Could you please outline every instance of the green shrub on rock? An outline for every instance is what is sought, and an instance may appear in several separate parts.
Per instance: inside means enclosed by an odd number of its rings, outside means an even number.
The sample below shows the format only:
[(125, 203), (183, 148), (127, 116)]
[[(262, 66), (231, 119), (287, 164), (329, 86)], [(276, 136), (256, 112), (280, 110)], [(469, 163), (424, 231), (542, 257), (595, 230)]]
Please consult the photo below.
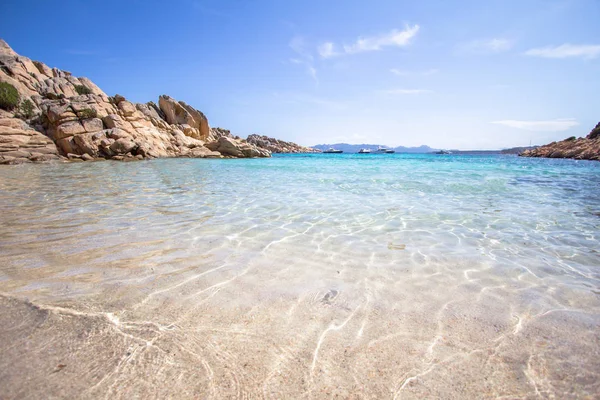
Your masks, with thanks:
[(79, 95), (83, 95), (92, 94), (92, 90), (87, 87), (83, 85), (74, 85), (76, 91)]
[(25, 119), (31, 119), (34, 115), (34, 104), (28, 99), (24, 99), (21, 103), (19, 107), (19, 115)]
[(19, 94), (16, 88), (12, 85), (6, 82), (0, 82), (0, 108), (7, 110), (12, 110), (16, 108), (19, 104)]
[(97, 116), (97, 111), (94, 109), (88, 108), (90, 109), (84, 109), (78, 112), (78, 115), (80, 119), (85, 119), (96, 118)]

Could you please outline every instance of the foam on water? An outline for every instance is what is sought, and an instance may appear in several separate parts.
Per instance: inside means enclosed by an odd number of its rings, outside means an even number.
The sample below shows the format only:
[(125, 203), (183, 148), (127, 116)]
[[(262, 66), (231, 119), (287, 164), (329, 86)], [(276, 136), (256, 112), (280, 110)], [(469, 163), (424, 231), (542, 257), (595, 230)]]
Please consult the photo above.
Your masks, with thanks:
[(594, 397), (600, 390), (600, 163), (496, 156), (396, 155), (277, 156), (267, 160), (158, 160), (125, 164), (112, 162), (4, 167), (0, 171), (0, 393), (8, 397), (224, 397), (317, 398), (337, 396), (379, 398)]

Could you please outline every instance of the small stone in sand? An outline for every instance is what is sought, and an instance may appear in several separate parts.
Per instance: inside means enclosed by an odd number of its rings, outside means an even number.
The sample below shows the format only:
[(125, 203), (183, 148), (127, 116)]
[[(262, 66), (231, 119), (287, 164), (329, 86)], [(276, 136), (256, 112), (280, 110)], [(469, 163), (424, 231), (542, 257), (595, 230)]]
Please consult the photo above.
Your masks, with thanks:
[(391, 242), (388, 242), (388, 249), (391, 250), (405, 250), (406, 246), (405, 244), (395, 244)]

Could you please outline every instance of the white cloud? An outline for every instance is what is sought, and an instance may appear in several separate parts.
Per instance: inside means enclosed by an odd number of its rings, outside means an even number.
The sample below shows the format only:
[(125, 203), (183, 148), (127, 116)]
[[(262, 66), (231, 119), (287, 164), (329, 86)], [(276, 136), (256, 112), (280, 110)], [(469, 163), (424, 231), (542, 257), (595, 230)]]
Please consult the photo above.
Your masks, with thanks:
[(413, 95), (430, 93), (434, 92), (433, 91), (426, 89), (392, 89), (390, 90), (386, 90), (382, 91), (383, 93), (388, 94), (394, 94)]
[(290, 40), (289, 45), (289, 47), (295, 52), (305, 58), (309, 60), (313, 59), (312, 55), (306, 50), (306, 44), (305, 39), (301, 36), (295, 36)]
[(431, 69), (420, 71), (409, 71), (393, 68), (389, 70), (392, 73), (399, 76), (412, 76), (416, 75), (423, 76), (429, 76), (437, 73), (440, 71), (437, 69)]
[(318, 47), (318, 52), (322, 58), (330, 58), (339, 54), (334, 50), (334, 43), (330, 42), (325, 42)]
[(409, 45), (420, 29), (419, 25), (415, 25), (411, 26), (407, 25), (404, 30), (394, 29), (388, 33), (377, 36), (367, 37), (359, 37), (353, 44), (341, 46), (341, 50), (336, 50), (336, 45), (332, 42), (325, 42), (317, 47), (317, 51), (322, 58), (329, 58), (345, 54), (353, 54), (362, 52), (375, 51), (380, 50), (385, 47), (404, 47)]
[(566, 119), (542, 120), (535, 121), (515, 120), (503, 120), (490, 122), (493, 124), (501, 125), (513, 128), (530, 131), (553, 132), (565, 131), (580, 124), (574, 118), (568, 118)]
[(347, 54), (352, 54), (361, 52), (381, 50), (384, 47), (404, 47), (410, 44), (411, 40), (418, 32), (420, 28), (418, 24), (411, 26), (406, 26), (404, 30), (399, 30), (395, 29), (386, 34), (370, 37), (360, 37), (353, 45), (344, 45), (343, 48)]
[(511, 49), (512, 45), (508, 40), (504, 39), (492, 39), (488, 41), (483, 43), (486, 47), (495, 52), (505, 51)]
[(300, 36), (294, 36), (289, 43), (289, 47), (296, 53), (301, 57), (297, 58), (291, 58), (290, 63), (302, 65), (306, 68), (306, 72), (314, 81), (317, 86), (319, 85), (319, 79), (318, 81), (317, 71), (313, 64), (313, 57), (306, 49), (306, 44), (304, 38)]
[(491, 38), (493, 39), (476, 40), (466, 44), (467, 45), (463, 46), (465, 50), (478, 53), (498, 53), (510, 50), (514, 44), (510, 40), (502, 38)]
[(529, 49), (524, 55), (550, 58), (557, 58), (580, 57), (586, 59), (592, 59), (600, 56), (600, 45), (580, 45), (565, 44), (558, 46), (550, 46), (539, 48)]
[(390, 69), (390, 72), (396, 75), (401, 76), (406, 76), (410, 74), (410, 72), (393, 68), (394, 69)]
[(314, 81), (318, 84), (317, 71), (313, 66), (309, 65), (307, 65), (307, 71), (308, 73)]

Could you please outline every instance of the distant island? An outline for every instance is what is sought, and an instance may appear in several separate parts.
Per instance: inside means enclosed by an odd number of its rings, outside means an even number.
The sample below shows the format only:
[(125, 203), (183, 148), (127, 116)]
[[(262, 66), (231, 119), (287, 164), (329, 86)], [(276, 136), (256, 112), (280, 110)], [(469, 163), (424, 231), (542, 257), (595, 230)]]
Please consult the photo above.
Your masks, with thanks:
[(449, 151), (453, 154), (474, 155), (492, 155), (496, 154), (511, 155), (518, 155), (525, 151), (534, 149), (540, 146), (524, 146), (522, 147), (516, 147), (498, 150), (456, 150), (452, 149)]
[[(435, 153), (441, 150), (426, 145), (422, 145), (417, 147), (404, 147), (406, 146), (389, 147), (384, 145), (374, 144), (358, 144), (337, 143), (333, 144), (320, 144), (311, 147), (322, 151), (332, 148), (337, 150), (341, 150), (345, 153), (358, 153), (361, 148), (370, 149), (374, 151), (381, 147), (392, 149), (397, 153), (422, 154)], [(525, 151), (535, 149), (539, 146), (529, 146), (525, 147), (519, 147), (497, 150), (468, 150), (448, 149), (453, 154), (474, 155), (511, 154), (517, 155)]]
[(333, 144), (320, 144), (311, 147), (322, 151), (332, 148), (339, 150), (341, 150), (346, 153), (358, 153), (359, 150), (363, 148), (370, 149), (374, 151), (381, 147), (389, 148), (394, 150), (398, 153), (429, 153), (433, 152), (437, 150), (425, 145), (417, 147), (406, 147), (402, 146), (394, 147), (388, 147), (383, 145), (373, 144), (358, 144), (338, 143)]

